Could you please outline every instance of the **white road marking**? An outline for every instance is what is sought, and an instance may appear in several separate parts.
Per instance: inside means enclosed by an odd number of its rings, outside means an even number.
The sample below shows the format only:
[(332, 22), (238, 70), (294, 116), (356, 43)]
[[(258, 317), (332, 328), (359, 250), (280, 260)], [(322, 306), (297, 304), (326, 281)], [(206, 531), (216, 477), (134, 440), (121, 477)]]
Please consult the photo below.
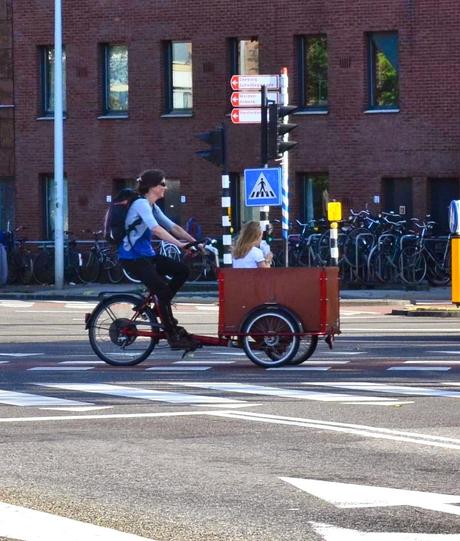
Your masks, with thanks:
[(91, 411), (105, 409), (111, 409), (114, 407), (112, 406), (77, 406), (73, 407), (42, 407), (38, 408), (41, 410), (62, 411), (75, 411), (73, 412)]
[(0, 303), (0, 308), (6, 307), (9, 308), (14, 308), (21, 307), (23, 308), (28, 307), (32, 307), (34, 304), (34, 302), (23, 301), (17, 300), (19, 301), (7, 300), (1, 300)]
[(224, 404), (243, 403), (244, 401), (220, 397), (197, 395), (176, 392), (158, 391), (145, 388), (136, 388), (105, 384), (50, 384), (35, 384), (40, 386), (83, 392), (107, 395), (144, 400), (164, 402), (175, 404)]
[[(329, 366), (300, 366), (296, 365), (298, 366), (285, 366), (279, 367), (269, 368), (266, 370), (273, 371), (327, 371), (331, 369), (333, 367)], [(325, 364), (327, 363), (323, 363), (321, 364)]]
[(7, 364), (11, 362), (9, 361), (2, 360), (1, 362), (0, 360), (0, 364)]
[(404, 327), (403, 329), (399, 327), (397, 328), (389, 328), (385, 327), (375, 328), (361, 327), (363, 328), (346, 328), (343, 332), (349, 333), (353, 332), (366, 333), (377, 333), (382, 335), (395, 333), (407, 335), (409, 333), (421, 334), (421, 332), (426, 333), (431, 333), (445, 335), (446, 333), (459, 334), (458, 328), (448, 329), (442, 327), (432, 328), (418, 327), (414, 328), (410, 328)]
[(146, 538), (91, 524), (55, 515), (4, 503), (0, 503), (0, 535), (7, 538), (30, 541), (74, 541), (154, 541)]
[(431, 366), (421, 366), (423, 367), (417, 366), (395, 366), (385, 369), (388, 371), (434, 371), (443, 372), (451, 370), (451, 367)]
[[(184, 366), (165, 366), (163, 367), (153, 367), (147, 368), (144, 370), (149, 371), (155, 371), (168, 372), (179, 371), (183, 372), (192, 371), (205, 371), (210, 369), (212, 367), (206, 366), (192, 366), (188, 367)], [(202, 362), (200, 362), (200, 364), (205, 364)]]
[[(442, 355), (446, 354), (451, 355), (460, 355), (460, 349), (458, 350), (450, 350), (440, 351), (438, 350), (426, 351), (426, 353), (437, 354)], [(453, 362), (460, 362), (460, 361), (450, 361)]]
[(177, 365), (198, 364), (222, 365), (234, 364), (236, 362), (234, 361), (224, 361), (214, 360), (216, 361), (210, 360), (205, 360), (201, 361), (197, 360), (193, 361), (189, 360), (187, 361), (175, 361), (174, 364)]
[(39, 367), (34, 367), (26, 369), (29, 371), (84, 371), (93, 369), (93, 367), (91, 366), (37, 366)]
[(415, 396), (430, 396), (443, 397), (460, 398), (460, 392), (440, 390), (426, 387), (405, 386), (386, 384), (367, 382), (301, 382), (302, 385), (339, 388), (349, 390), (365, 391)]
[(40, 352), (42, 353), (0, 353), (0, 356), (6, 357), (4, 356), (11, 357), (27, 357), (44, 355), (44, 353)]
[(392, 488), (334, 482), (311, 479), (281, 477), (279, 478), (314, 496), (328, 502), (336, 507), (345, 509), (404, 506), (408, 506), (460, 516), (460, 507), (454, 504), (460, 503), (460, 496), (436, 493), (397, 489)]
[(451, 360), (447, 361), (443, 360), (444, 361), (430, 360), (421, 360), (415, 361), (409, 360), (404, 362), (406, 363), (404, 364), (435, 364), (433, 365), (440, 364), (445, 364), (446, 362), (450, 365), (455, 365), (460, 364), (460, 361)]
[(299, 418), (238, 411), (217, 411), (206, 414), (220, 417), (234, 419), (289, 426), (292, 426), (344, 433), (378, 439), (382, 439), (438, 447), (448, 449), (460, 450), (460, 439), (456, 439), (411, 432), (399, 431), (390, 429), (361, 425), (324, 421), (312, 419)]
[[(97, 364), (102, 365), (107, 364), (103, 361), (96, 361), (98, 360), (90, 361), (81, 361), (75, 360), (77, 361), (62, 361), (57, 364), (62, 365), (71, 365), (69, 364), (76, 365), (95, 365)], [(86, 357), (88, 355), (81, 355), (79, 356), (84, 356)]]
[(412, 533), (390, 532), (368, 532), (338, 527), (323, 523), (309, 522), (316, 533), (322, 537), (326, 541), (459, 541), (459, 534), (434, 534)]
[[(170, 385), (177, 385), (189, 387), (210, 389), (227, 392), (249, 394), (267, 396), (275, 396), (283, 398), (299, 399), (330, 402), (352, 402), (363, 401), (368, 402), (372, 399), (368, 396), (350, 395), (344, 394), (313, 391), (307, 391), (291, 389), (285, 389), (273, 387), (252, 385), (239, 383), (215, 383), (173, 382), (163, 382)], [(378, 399), (382, 402), (394, 402), (394, 399)]]
[(8, 405), (19, 406), (24, 406), (28, 407), (33, 406), (56, 406), (65, 405), (69, 406), (71, 405), (88, 406), (93, 405), (92, 403), (63, 399), (26, 393), (0, 390), (0, 403)]

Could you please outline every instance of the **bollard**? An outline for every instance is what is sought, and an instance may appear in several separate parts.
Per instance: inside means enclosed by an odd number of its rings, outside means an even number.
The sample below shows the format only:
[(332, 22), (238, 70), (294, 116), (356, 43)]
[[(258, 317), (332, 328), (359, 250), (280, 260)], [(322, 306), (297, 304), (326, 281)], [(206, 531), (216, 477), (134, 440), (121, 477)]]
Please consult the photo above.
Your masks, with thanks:
[(330, 227), (330, 250), (331, 262), (332, 266), (338, 266), (339, 255), (338, 242), (338, 222), (331, 222)]
[(453, 236), (451, 239), (451, 302), (459, 307), (460, 303), (460, 236)]

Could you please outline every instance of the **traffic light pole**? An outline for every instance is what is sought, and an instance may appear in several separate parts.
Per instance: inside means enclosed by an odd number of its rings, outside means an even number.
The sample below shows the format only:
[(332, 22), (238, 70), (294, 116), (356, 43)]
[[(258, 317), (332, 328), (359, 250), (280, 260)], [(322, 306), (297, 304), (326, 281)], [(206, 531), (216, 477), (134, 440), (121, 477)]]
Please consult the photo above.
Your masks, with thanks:
[[(284, 243), (284, 251), (285, 267), (289, 267), (289, 256), (288, 252), (289, 248), (288, 238), (289, 224), (289, 187), (288, 183), (289, 175), (289, 164), (288, 153), (286, 150), (282, 156), (281, 164), (282, 174), (282, 235)], [(288, 80), (287, 67), (282, 68), (281, 77), (281, 105), (287, 106), (289, 102), (288, 89)], [(283, 137), (284, 141), (288, 141), (288, 133), (285, 133)], [(283, 117), (283, 123), (288, 123), (288, 117)]]
[[(267, 92), (266, 85), (262, 85), (261, 88), (261, 164), (264, 168), (268, 167), (268, 115)], [(264, 233), (268, 233), (269, 227), (269, 206), (262, 206), (260, 212), (259, 219), (261, 228)]]
[(228, 170), (227, 136), (226, 127), (223, 122), (222, 127), (222, 179), (222, 224), (223, 232), (222, 236), (223, 254), (223, 266), (232, 266), (232, 255), (231, 253), (232, 239), (231, 208), (230, 181)]

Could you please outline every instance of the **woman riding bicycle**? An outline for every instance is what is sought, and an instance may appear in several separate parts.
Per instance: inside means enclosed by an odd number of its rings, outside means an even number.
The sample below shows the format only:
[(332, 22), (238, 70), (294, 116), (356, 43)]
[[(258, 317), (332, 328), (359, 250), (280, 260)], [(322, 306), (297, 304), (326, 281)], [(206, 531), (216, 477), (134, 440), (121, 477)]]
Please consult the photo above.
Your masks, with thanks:
[(181, 227), (173, 222), (161, 211), (156, 202), (164, 197), (166, 188), (165, 175), (163, 171), (156, 169), (144, 171), (137, 180), (138, 184), (137, 192), (142, 196), (132, 203), (127, 213), (125, 224), (127, 233), (118, 249), (118, 255), (120, 263), (128, 272), (143, 283), (156, 298), (157, 314), (163, 324), (169, 345), (173, 349), (188, 349), (195, 348), (197, 344), (185, 330), (177, 325), (177, 320), (172, 316), (171, 301), (188, 277), (188, 267), (182, 263), (156, 253), (152, 246), (152, 235), (160, 239), (171, 243), (183, 249), (197, 240)]

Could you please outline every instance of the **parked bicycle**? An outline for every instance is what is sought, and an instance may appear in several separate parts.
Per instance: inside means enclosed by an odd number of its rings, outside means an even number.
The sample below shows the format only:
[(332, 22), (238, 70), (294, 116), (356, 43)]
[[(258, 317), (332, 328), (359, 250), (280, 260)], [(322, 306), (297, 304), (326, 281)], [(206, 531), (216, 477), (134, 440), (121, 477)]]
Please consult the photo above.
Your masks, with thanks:
[(201, 280), (212, 281), (217, 280), (217, 272), (220, 265), (218, 248), (214, 245), (218, 242), (214, 239), (207, 238), (201, 241), (204, 247), (204, 251), (197, 249), (191, 249), (186, 252), (183, 257), (183, 262), (189, 267), (189, 281), (197, 281)]
[[(35, 281), (41, 285), (45, 285), (54, 283), (55, 269), (55, 255), (54, 242), (50, 241), (44, 241), (40, 251), (33, 260), (33, 276)], [(72, 283), (76, 283), (81, 282), (80, 270), (83, 263), (81, 253), (77, 250), (77, 241), (71, 238), (71, 232), (64, 232), (68, 236), (64, 246), (64, 277), (67, 282)]]
[(31, 283), (33, 276), (33, 260), (31, 252), (27, 247), (25, 238), (16, 238), (16, 233), (24, 230), (24, 226), (19, 226), (11, 231), (6, 233), (7, 256), (8, 268), (7, 283), (9, 284), (20, 283), (25, 285)]
[(80, 276), (82, 281), (88, 283), (97, 282), (103, 270), (106, 274), (108, 279), (111, 283), (120, 283), (123, 279), (123, 269), (119, 263), (117, 253), (105, 241), (101, 240), (102, 231), (93, 231), (86, 229), (83, 233), (90, 233), (93, 237), (93, 244), (88, 252), (83, 252), (82, 257), (83, 261), (80, 270)]

